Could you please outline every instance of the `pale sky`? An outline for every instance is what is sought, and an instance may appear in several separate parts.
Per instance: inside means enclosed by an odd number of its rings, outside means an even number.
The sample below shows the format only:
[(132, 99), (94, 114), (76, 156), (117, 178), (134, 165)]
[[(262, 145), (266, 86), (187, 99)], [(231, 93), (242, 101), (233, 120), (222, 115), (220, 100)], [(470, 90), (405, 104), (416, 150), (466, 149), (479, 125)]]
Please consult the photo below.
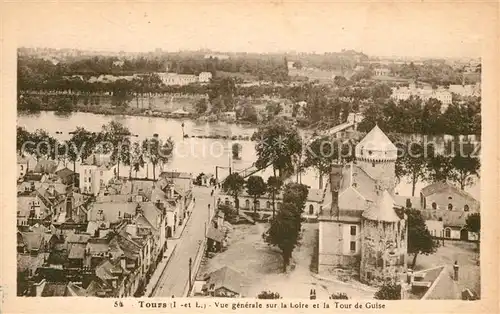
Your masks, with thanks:
[(208, 49), (220, 51), (261, 52), (291, 51), (312, 52), (339, 51), (343, 49), (354, 49), (372, 55), (387, 56), (458, 57), (479, 57), (481, 53), (482, 38), (486, 27), (492, 27), (491, 18), (496, 9), (496, 3), (392, 3), (282, 3), (277, 4), (240, 2), (180, 3), (142, 3), (123, 2), (112, 4), (108, 3), (38, 4), (32, 3), (16, 4), (16, 12), (11, 17), (17, 16), (16, 29), (17, 46), (34, 47), (72, 48), (95, 50), (128, 51), (151, 51), (158, 47), (168, 51)]

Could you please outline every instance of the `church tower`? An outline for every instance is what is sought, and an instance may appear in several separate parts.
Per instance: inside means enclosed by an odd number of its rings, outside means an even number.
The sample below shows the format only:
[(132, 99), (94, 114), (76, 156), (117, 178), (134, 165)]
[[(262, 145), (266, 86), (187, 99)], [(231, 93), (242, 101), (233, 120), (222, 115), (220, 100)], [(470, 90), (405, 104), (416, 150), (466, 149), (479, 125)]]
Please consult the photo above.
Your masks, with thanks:
[(379, 183), (382, 189), (387, 189), (392, 195), (396, 184), (395, 175), (395, 164), (397, 157), (397, 148), (377, 125), (363, 138), (363, 139), (356, 147), (355, 153), (357, 165)]

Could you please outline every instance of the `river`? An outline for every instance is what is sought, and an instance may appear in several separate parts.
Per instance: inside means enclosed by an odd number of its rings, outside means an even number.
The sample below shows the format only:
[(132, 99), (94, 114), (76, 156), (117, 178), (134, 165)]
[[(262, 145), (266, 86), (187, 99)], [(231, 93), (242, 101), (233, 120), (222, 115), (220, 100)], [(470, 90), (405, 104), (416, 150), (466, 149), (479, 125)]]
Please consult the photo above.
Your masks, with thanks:
[[(65, 140), (71, 137), (70, 132), (75, 130), (77, 126), (85, 127), (89, 131), (98, 132), (103, 125), (115, 120), (128, 127), (138, 140), (153, 136), (156, 132), (161, 138), (171, 137), (175, 143), (175, 150), (172, 159), (164, 166), (164, 170), (171, 170), (189, 172), (195, 176), (201, 172), (215, 174), (215, 166), (226, 167), (217, 169), (221, 177), (228, 175), (230, 165), (233, 170), (241, 170), (251, 166), (256, 159), (255, 142), (247, 141), (236, 141), (219, 139), (183, 138), (183, 132), (191, 136), (205, 135), (234, 136), (251, 136), (257, 128), (251, 126), (220, 122), (205, 122), (189, 120), (168, 119), (155, 117), (131, 116), (113, 116), (79, 112), (64, 116), (58, 115), (50, 111), (43, 111), (35, 114), (29, 114), (19, 113), (17, 119), (17, 125), (25, 127), (29, 132), (38, 129), (44, 129), (59, 140)], [(315, 170), (310, 170), (301, 175), (301, 182), (314, 188), (318, 188), (318, 176)], [(411, 185), (404, 180), (395, 189), (401, 195), (411, 195)], [(234, 142), (240, 143), (242, 147), (241, 159), (237, 160), (232, 158), (231, 147)], [(140, 177), (152, 177), (152, 166), (150, 165), (136, 174)], [(478, 199), (480, 190), (478, 182), (466, 190)], [(416, 196), (427, 183), (421, 182), (416, 185)], [(120, 175), (128, 175), (128, 167), (120, 166)], [(271, 173), (270, 169), (260, 174), (266, 179)], [(158, 175), (160, 169), (155, 171)]]

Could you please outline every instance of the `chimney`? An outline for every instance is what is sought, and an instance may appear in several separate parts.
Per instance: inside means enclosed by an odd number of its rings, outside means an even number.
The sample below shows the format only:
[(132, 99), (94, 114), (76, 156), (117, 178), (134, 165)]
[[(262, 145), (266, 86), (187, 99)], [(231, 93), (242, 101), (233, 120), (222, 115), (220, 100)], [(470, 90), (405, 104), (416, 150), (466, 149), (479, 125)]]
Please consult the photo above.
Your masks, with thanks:
[(342, 177), (342, 165), (337, 164), (333, 164), (331, 169), (330, 178), (332, 198), (331, 211), (331, 215), (339, 215), (338, 198), (339, 191), (341, 183)]
[(68, 220), (72, 219), (72, 215), (73, 201), (71, 196), (68, 196), (66, 200), (66, 219)]
[(47, 191), (50, 195), (54, 195), (55, 191), (55, 186), (52, 184), (50, 184), (47, 189)]
[(124, 255), (123, 254), (120, 258), (120, 264), (122, 269), (125, 270), (126, 270), (126, 259)]

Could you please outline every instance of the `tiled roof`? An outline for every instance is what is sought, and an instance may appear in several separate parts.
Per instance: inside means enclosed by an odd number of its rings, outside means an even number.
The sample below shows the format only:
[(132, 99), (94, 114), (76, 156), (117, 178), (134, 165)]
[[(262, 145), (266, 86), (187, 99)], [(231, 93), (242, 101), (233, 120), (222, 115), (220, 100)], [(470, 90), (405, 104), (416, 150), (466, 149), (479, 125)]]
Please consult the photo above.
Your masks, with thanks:
[(43, 288), (41, 295), (43, 297), (58, 297), (67, 296), (67, 285), (64, 283), (46, 283)]
[(438, 193), (443, 192), (458, 194), (477, 203), (478, 201), (470, 194), (460, 189), (454, 185), (448, 182), (436, 182), (425, 187), (421, 190), (421, 194), (425, 197)]
[(159, 177), (164, 178), (181, 178), (190, 179), (192, 178), (192, 174), (185, 172), (179, 172), (165, 171), (161, 173)]
[(110, 202), (108, 203), (94, 203), (91, 210), (89, 210), (89, 221), (96, 221), (99, 217), (98, 212), (102, 209), (103, 217), (104, 222), (105, 221), (113, 222), (117, 222), (121, 219), (118, 217), (123, 217), (125, 212), (126, 213), (131, 215), (135, 215), (136, 209), (138, 204), (134, 202)]
[(443, 226), (448, 227), (452, 227), (461, 228), (466, 225), (466, 219), (472, 212), (457, 211), (453, 210), (454, 211), (444, 210), (435, 210), (430, 209), (426, 210), (421, 210), (422, 215), (425, 220), (436, 220), (436, 221), (441, 219), (443, 222)]
[(21, 232), (23, 242), (28, 250), (38, 250), (40, 249), (43, 242), (44, 237), (42, 233), (32, 232)]
[(89, 240), (91, 236), (89, 235), (91, 234), (72, 234), (67, 237), (66, 242), (71, 243), (84, 243), (86, 244)]
[(224, 235), (222, 231), (211, 226), (208, 231), (207, 234), (207, 238), (211, 239), (218, 242), (222, 242), (224, 238)]
[(17, 271), (20, 272), (30, 269), (34, 272), (37, 268), (42, 266), (44, 263), (45, 258), (47, 257), (48, 253), (44, 253), (38, 254), (34, 256), (29, 254), (19, 254), (18, 252), (17, 257)]
[(53, 173), (56, 171), (57, 167), (58, 166), (56, 162), (51, 160), (39, 160), (36, 165), (34, 169), (34, 172), (37, 173)]
[(70, 259), (83, 259), (85, 254), (86, 244), (80, 243), (75, 243), (71, 244), (68, 257)]
[(75, 174), (76, 173), (66, 167), (64, 168), (59, 170), (54, 173), (61, 178), (65, 178), (71, 175)]
[(370, 202), (368, 208), (364, 211), (362, 215), (364, 218), (376, 221), (396, 222), (402, 219), (395, 213), (394, 207), (394, 201), (388, 192), (385, 190), (380, 194), (375, 202)]
[(114, 279), (116, 279), (118, 273), (122, 273), (123, 271), (119, 265), (116, 265), (112, 263), (109, 259), (104, 260), (98, 267), (97, 265), (95, 272), (97, 277), (102, 280), (104, 281)]
[(246, 281), (242, 274), (231, 268), (227, 266), (219, 269), (209, 274), (205, 277), (206, 283), (208, 287), (213, 284), (216, 290), (223, 287), (233, 292), (241, 294)]

